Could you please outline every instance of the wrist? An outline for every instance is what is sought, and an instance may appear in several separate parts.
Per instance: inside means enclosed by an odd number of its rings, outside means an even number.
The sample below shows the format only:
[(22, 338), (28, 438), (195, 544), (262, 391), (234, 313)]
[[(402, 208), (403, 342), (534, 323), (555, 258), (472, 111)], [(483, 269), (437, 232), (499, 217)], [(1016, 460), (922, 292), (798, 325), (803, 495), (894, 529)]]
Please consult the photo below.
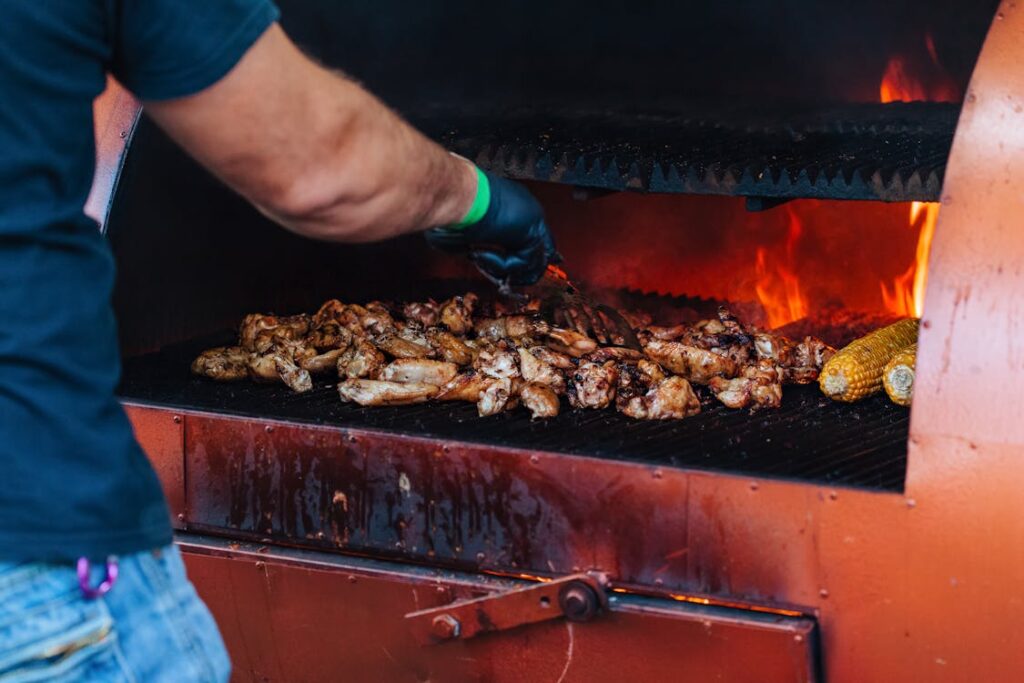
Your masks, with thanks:
[(486, 176), (474, 163), (452, 152), (449, 157), (452, 169), (447, 200), (442, 203), (435, 214), (434, 225), (448, 230), (457, 231), (479, 222), (488, 209), (490, 202), (490, 187)]

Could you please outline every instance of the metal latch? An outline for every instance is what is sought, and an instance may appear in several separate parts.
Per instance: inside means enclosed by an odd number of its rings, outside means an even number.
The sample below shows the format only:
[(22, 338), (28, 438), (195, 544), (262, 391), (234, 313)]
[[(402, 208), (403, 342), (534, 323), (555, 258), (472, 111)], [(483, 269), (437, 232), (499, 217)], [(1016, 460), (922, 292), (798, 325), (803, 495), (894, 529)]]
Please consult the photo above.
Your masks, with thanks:
[(528, 624), (564, 617), (575, 622), (586, 622), (607, 608), (607, 576), (597, 573), (581, 573), (470, 600), (455, 602), (445, 606), (411, 612), (405, 616), (416, 639), (423, 644), (431, 644), (460, 639), (465, 640), (481, 634), (509, 629)]

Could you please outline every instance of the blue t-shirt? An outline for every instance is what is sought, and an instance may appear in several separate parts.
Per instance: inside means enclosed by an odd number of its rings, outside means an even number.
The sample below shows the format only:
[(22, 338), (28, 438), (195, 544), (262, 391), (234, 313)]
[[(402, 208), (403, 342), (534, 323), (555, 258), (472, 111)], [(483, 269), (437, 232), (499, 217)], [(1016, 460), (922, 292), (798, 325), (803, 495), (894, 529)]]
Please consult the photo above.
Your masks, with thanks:
[(143, 100), (167, 99), (195, 93), (222, 78), (278, 16), (271, 0), (0, 0), (0, 560), (59, 560), (129, 553), (168, 544), (171, 538), (167, 509), (155, 474), (134, 439), (130, 425), (114, 394), (120, 371), (115, 322), (111, 306), (114, 266), (110, 251), (96, 224), (83, 213), (95, 165), (92, 101), (104, 88), (107, 71)]

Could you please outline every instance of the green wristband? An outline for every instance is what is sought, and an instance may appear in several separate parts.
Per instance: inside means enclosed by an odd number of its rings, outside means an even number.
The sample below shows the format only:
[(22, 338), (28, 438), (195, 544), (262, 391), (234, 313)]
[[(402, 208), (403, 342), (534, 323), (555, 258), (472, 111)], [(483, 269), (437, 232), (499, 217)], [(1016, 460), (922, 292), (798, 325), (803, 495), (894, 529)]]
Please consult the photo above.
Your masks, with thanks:
[(487, 177), (481, 169), (474, 165), (477, 177), (477, 187), (475, 196), (472, 205), (464, 217), (458, 223), (448, 226), (451, 229), (462, 229), (475, 224), (483, 218), (489, 208), (491, 196), (489, 182)]

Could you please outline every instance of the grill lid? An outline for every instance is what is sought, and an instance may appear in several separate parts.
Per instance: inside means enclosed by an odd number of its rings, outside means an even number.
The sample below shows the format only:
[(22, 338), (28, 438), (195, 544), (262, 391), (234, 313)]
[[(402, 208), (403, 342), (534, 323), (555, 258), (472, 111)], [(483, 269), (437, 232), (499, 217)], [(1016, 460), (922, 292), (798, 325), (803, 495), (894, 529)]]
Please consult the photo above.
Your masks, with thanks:
[(560, 182), (601, 189), (728, 195), (776, 198), (816, 198), (896, 201), (937, 201), (960, 107), (956, 104), (916, 102), (759, 111), (699, 105), (671, 113), (643, 114), (606, 110), (557, 110), (523, 107), (499, 112), (487, 107), (464, 108), (430, 107), (409, 115), (413, 122), (454, 151), (476, 161), (483, 168), (516, 178)]

